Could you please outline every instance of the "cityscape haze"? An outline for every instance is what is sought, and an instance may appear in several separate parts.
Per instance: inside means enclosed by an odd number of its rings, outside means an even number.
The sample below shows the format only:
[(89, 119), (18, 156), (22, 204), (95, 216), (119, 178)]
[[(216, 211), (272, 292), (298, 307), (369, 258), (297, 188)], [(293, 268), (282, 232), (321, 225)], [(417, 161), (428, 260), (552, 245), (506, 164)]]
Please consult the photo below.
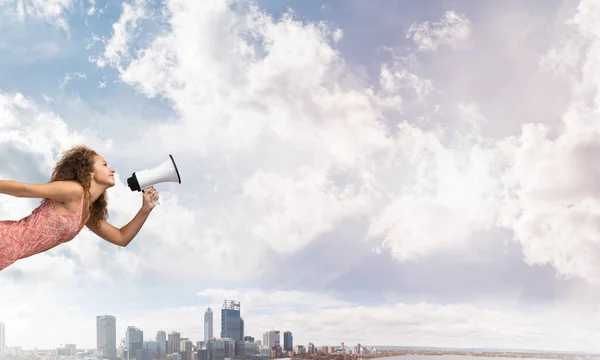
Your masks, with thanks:
[[(114, 360), (224, 360), (229, 358), (244, 359), (251, 359), (292, 357), (297, 355), (322, 353), (329, 354), (340, 352), (345, 354), (366, 355), (377, 354), (375, 348), (358, 344), (353, 347), (346, 347), (343, 342), (337, 346), (322, 346), (318, 348), (311, 342), (305, 345), (294, 345), (292, 332), (288, 330), (283, 332), (283, 340), (281, 336), (281, 331), (272, 329), (264, 332), (261, 340), (244, 333), (243, 321), (241, 317), (241, 302), (233, 300), (225, 300), (221, 310), (222, 316), (220, 338), (213, 337), (214, 325), (210, 305), (204, 313), (204, 340), (194, 341), (187, 337), (182, 337), (181, 332), (160, 330), (156, 332), (154, 339), (145, 339), (144, 330), (134, 325), (127, 325), (126, 332), (119, 342), (117, 342), (117, 318), (113, 315), (96, 316), (96, 348), (92, 351), (78, 349), (76, 344), (62, 344), (49, 354), (44, 352), (46, 356), (63, 357), (84, 357), (88, 360), (100, 359)], [(10, 355), (20, 357), (23, 351), (22, 347), (12, 346), (7, 349), (4, 345), (1, 350), (7, 350)], [(4, 343), (6, 336), (4, 323), (0, 321), (0, 344)]]

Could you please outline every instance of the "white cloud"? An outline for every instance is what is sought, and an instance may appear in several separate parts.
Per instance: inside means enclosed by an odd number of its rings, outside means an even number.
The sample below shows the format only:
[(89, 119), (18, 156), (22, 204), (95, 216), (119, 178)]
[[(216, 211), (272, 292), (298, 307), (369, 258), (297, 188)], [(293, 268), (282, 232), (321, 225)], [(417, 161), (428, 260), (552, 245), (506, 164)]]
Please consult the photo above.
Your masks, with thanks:
[(12, 13), (16, 18), (22, 21), (28, 16), (40, 18), (49, 23), (57, 26), (68, 32), (69, 30), (65, 14), (74, 4), (74, 0), (0, 0), (0, 7), (6, 7), (8, 12)]
[(46, 170), (53, 165), (59, 152), (79, 142), (94, 140), (69, 131), (67, 124), (55, 114), (51, 112), (41, 108), (21, 94), (0, 94), (0, 119), (3, 119), (0, 123), (0, 144), (9, 144), (34, 155), (42, 155), (45, 161), (44, 165)]
[(69, 82), (75, 78), (82, 79), (87, 79), (87, 76), (88, 75), (76, 72), (72, 74), (69, 74), (71, 73), (65, 75), (63, 82), (60, 85), (61, 88), (64, 88)]
[(90, 7), (88, 8), (87, 15), (90, 16), (94, 14), (97, 10), (96, 5), (96, 1), (94, 0), (89, 0), (89, 5)]
[[(390, 184), (392, 194), (387, 197), (389, 201), (381, 213), (375, 213), (370, 230), (370, 236), (383, 236), (383, 246), (390, 248), (398, 259), (412, 259), (446, 247), (452, 247), (463, 244), (475, 231), (493, 228), (498, 205), (500, 202), (498, 190), (500, 186), (495, 167), (496, 156), (493, 147), (483, 146), (479, 144), (449, 148), (445, 147), (437, 136), (404, 124), (401, 128), (401, 134), (397, 139), (397, 147), (392, 156), (406, 161), (399, 161), (390, 167), (411, 180), (403, 184), (399, 182)], [(388, 184), (381, 182), (374, 186), (379, 189)]]
[[(423, 159), (419, 151), (435, 151), (444, 159), (447, 150), (436, 141), (414, 142), (409, 134), (421, 132), (412, 125), (405, 125), (404, 134), (396, 138), (386, 130), (381, 104), (388, 104), (389, 96), (397, 96), (398, 85), (383, 86), (387, 93), (381, 96), (363, 88), (348, 74), (343, 61), (332, 47), (329, 37), (332, 31), (325, 27), (299, 23), (287, 15), (277, 22), (252, 8), (248, 13), (233, 13), (222, 5), (176, 2), (169, 5), (171, 31), (155, 37), (148, 47), (137, 53), (123, 53), (116, 67), (121, 78), (148, 96), (162, 95), (172, 100), (181, 117), (180, 121), (151, 127), (141, 141), (162, 142), (169, 151), (209, 154), (213, 162), (235, 168), (235, 178), (227, 171), (213, 174), (220, 189), (241, 186), (250, 192), (249, 201), (222, 191), (219, 206), (227, 209), (227, 218), (216, 221), (226, 223), (230, 234), (226, 239), (233, 239), (234, 224), (243, 224), (246, 235), (254, 238), (253, 242), (268, 242), (279, 251), (293, 251), (314, 240), (316, 236), (344, 218), (378, 213), (381, 209), (378, 192), (388, 193), (385, 201), (402, 203), (401, 196), (411, 185), (406, 183), (411, 169), (395, 174), (397, 164), (419, 167)], [(472, 211), (478, 215), (456, 214), (461, 231), (455, 232), (457, 240), (482, 223), (486, 225), (492, 221), (488, 212)], [(400, 64), (397, 60), (395, 77), (402, 87), (408, 87), (422, 97), (430, 91), (431, 84), (414, 76), (402, 80)], [(345, 186), (326, 181), (325, 175), (340, 166), (349, 178)], [(210, 23), (212, 31), (222, 35), (217, 42), (209, 38), (193, 41), (194, 34), (203, 33)], [(399, 212), (386, 215), (397, 227), (407, 223), (398, 219)], [(447, 199), (443, 207), (453, 207), (458, 198)], [(374, 191), (364, 175), (376, 177)], [(456, 219), (448, 220), (447, 232), (451, 233)], [(387, 156), (399, 157), (396, 163), (389, 163)], [(422, 243), (419, 233), (410, 242)], [(130, 36), (115, 32), (113, 39)], [(237, 31), (221, 33), (226, 26)], [(423, 178), (437, 177), (437, 173), (428, 173)], [(456, 167), (456, 182), (462, 176)], [(307, 187), (299, 186), (304, 176)], [(466, 174), (473, 180), (480, 174)], [(480, 216), (477, 221), (468, 220), (473, 216)], [(473, 199), (474, 210), (480, 204)], [(400, 232), (391, 237), (398, 241)], [(211, 22), (199, 21), (208, 16)], [(480, 171), (486, 176), (484, 163)], [(312, 185), (311, 178), (320, 179)], [(422, 215), (428, 222), (428, 212)], [(249, 33), (254, 41), (246, 40)], [(142, 145), (131, 143), (132, 148)]]
[(384, 90), (390, 92), (396, 92), (401, 88), (408, 87), (414, 89), (420, 99), (427, 95), (432, 89), (431, 81), (421, 79), (416, 75), (411, 73), (406, 69), (400, 69), (396, 71), (392, 70), (385, 63), (381, 70), (381, 85)]
[[(141, 29), (117, 26), (101, 59), (118, 70), (121, 79), (147, 96), (163, 96), (171, 100), (180, 117), (177, 121), (150, 127), (139, 143), (131, 142), (131, 148), (139, 148), (143, 141), (161, 143), (166, 150), (207, 155), (219, 168), (211, 175), (220, 196), (221, 215), (212, 215), (210, 223), (224, 224), (209, 230), (231, 242), (241, 234), (254, 245), (267, 243), (284, 252), (299, 249), (346, 217), (369, 216), (372, 220), (369, 235), (379, 239), (401, 259), (424, 256), (440, 248), (461, 246), (474, 232), (493, 228), (503, 207), (502, 198), (505, 190), (500, 175), (512, 156), (503, 142), (495, 143), (481, 135), (480, 126), (485, 119), (473, 102), (457, 106), (458, 120), (463, 125), (454, 133), (425, 130), (410, 121), (389, 132), (380, 106), (402, 88), (412, 89), (421, 98), (433, 91), (432, 82), (410, 73), (412, 59), (394, 56), (393, 73), (387, 65), (382, 68), (381, 80), (385, 95), (375, 94), (345, 72), (346, 68), (330, 37), (335, 31), (323, 25), (303, 24), (286, 15), (277, 22), (251, 5), (246, 12), (234, 12), (223, 3), (202, 4), (194, 2), (176, 1), (167, 4), (169, 31), (156, 36), (139, 52), (122, 45)], [(414, 25), (408, 30), (419, 50), (435, 50), (442, 42), (456, 48), (470, 39), (470, 21), (458, 12), (449, 11), (439, 23)], [(146, 14), (137, 2), (131, 8), (126, 4), (119, 25)], [(326, 180), (326, 173), (343, 167), (346, 179), (340, 184)], [(556, 161), (555, 153), (541, 153), (542, 158)], [(209, 32), (216, 37), (194, 37)], [(528, 163), (524, 169), (531, 171), (537, 167)], [(245, 189), (247, 197), (240, 197), (239, 188)], [(313, 183), (309, 174), (319, 174)], [(532, 236), (522, 230), (516, 235)], [(564, 251), (559, 244), (552, 251)], [(527, 139), (529, 126), (521, 139)], [(112, 44), (121, 44), (117, 52)], [(519, 229), (503, 221), (504, 226)]]
[[(512, 157), (511, 167), (507, 170), (504, 181), (510, 201), (505, 206), (502, 219), (503, 224), (515, 231), (515, 238), (523, 245), (525, 258), (531, 264), (552, 264), (560, 274), (580, 276), (597, 284), (600, 269), (597, 255), (600, 251), (598, 240), (598, 223), (600, 219), (600, 192), (596, 182), (600, 175), (595, 160), (600, 150), (600, 127), (595, 119), (600, 112), (600, 102), (597, 96), (600, 70), (594, 59), (599, 55), (597, 48), (600, 38), (594, 20), (600, 12), (600, 6), (592, 1), (582, 1), (572, 25), (579, 31), (579, 37), (568, 39), (562, 46), (564, 58), (577, 59), (581, 64), (573, 83), (571, 103), (562, 118), (563, 124), (557, 134), (551, 135), (549, 126), (529, 124), (524, 127), (521, 137), (507, 140), (506, 148)], [(583, 51), (576, 50), (581, 38), (586, 38), (590, 45)], [(569, 61), (564, 66), (569, 66), (573, 63)]]
[(136, 0), (131, 3), (123, 2), (122, 7), (122, 13), (119, 21), (113, 24), (112, 29), (113, 34), (110, 40), (106, 44), (103, 56), (95, 59), (97, 66), (102, 67), (107, 65), (116, 66), (120, 63), (129, 51), (131, 44), (133, 32), (138, 28), (138, 23), (150, 16), (146, 0)]
[[(222, 6), (182, 2), (171, 5), (173, 31), (157, 38), (138, 57), (128, 54), (120, 77), (151, 97), (158, 92), (174, 101), (174, 107), (182, 114), (179, 122), (152, 126), (140, 141), (162, 143), (166, 149), (183, 153), (209, 154), (214, 164), (235, 168), (235, 176), (225, 169), (214, 174), (221, 207), (227, 209), (226, 218), (207, 222), (229, 224), (225, 238), (233, 242), (238, 232), (254, 238), (253, 243), (267, 242), (280, 251), (292, 251), (311, 241), (319, 233), (332, 227), (336, 221), (348, 215), (355, 215), (368, 205), (368, 197), (361, 193), (361, 182), (345, 187), (327, 183), (326, 175), (331, 166), (354, 167), (387, 142), (371, 93), (344, 84), (341, 61), (328, 43), (329, 29), (309, 25), (304, 26), (288, 17), (276, 22), (253, 10), (247, 15), (232, 13)], [(252, 55), (264, 50), (243, 40), (243, 33), (225, 34), (218, 40), (192, 41), (190, 37), (205, 31), (197, 27), (210, 25), (217, 26), (219, 34), (225, 26), (253, 32), (255, 38), (265, 43), (264, 56)], [(231, 196), (229, 183), (233, 187), (243, 187), (246, 197)], [(223, 58), (224, 52), (234, 52), (233, 57)], [(199, 21), (198, 17), (210, 17), (210, 22)], [(249, 158), (243, 154), (249, 151), (256, 155)], [(248, 64), (247, 73), (243, 73), (244, 62)], [(306, 187), (300, 183), (306, 175)], [(132, 149), (142, 144), (131, 143)], [(290, 50), (298, 53), (290, 57)]]
[(467, 43), (471, 35), (471, 24), (464, 14), (458, 13), (455, 11), (446, 11), (442, 20), (432, 23), (428, 21), (421, 23), (417, 23), (413, 24), (406, 30), (406, 38), (412, 38), (417, 46), (418, 51), (436, 51), (440, 45), (444, 44), (456, 48), (461, 47)]
[[(479, 124), (474, 122), (461, 133), (448, 135), (425, 131), (410, 123), (401, 126), (397, 135), (385, 129), (378, 105), (382, 99), (365, 91), (347, 75), (343, 75), (344, 63), (329, 42), (330, 29), (294, 21), (289, 15), (276, 22), (252, 7), (247, 13), (234, 13), (222, 4), (205, 5), (181, 1), (169, 4), (171, 32), (157, 36), (139, 55), (123, 53), (119, 58), (126, 65), (118, 68), (123, 79), (150, 97), (159, 94), (172, 100), (181, 117), (179, 122), (156, 126), (146, 136), (150, 139), (177, 139), (166, 145), (183, 151), (199, 151), (239, 167), (234, 183), (243, 184), (246, 179), (274, 179), (263, 183), (261, 200), (274, 199), (289, 177), (276, 174), (294, 169), (323, 174), (325, 169), (344, 166), (351, 172), (362, 171), (373, 175), (375, 191), (365, 200), (348, 199), (361, 205), (347, 212), (343, 203), (330, 207), (330, 196), (323, 196), (305, 209), (320, 209), (311, 213), (313, 220), (298, 214), (308, 214), (299, 201), (273, 200), (275, 217), (268, 215), (266, 225), (258, 225), (260, 238), (274, 239), (295, 232), (292, 224), (299, 224), (300, 235), (290, 247), (295, 249), (344, 216), (367, 214), (374, 216), (370, 235), (385, 235), (384, 243), (402, 258), (426, 254), (438, 247), (460, 244), (475, 231), (494, 227), (504, 191), (498, 175), (508, 159), (503, 143), (494, 144), (479, 135)], [(542, 167), (545, 161), (564, 159), (564, 165), (585, 174), (585, 170), (567, 154), (579, 155), (559, 146), (569, 140), (581, 141), (574, 127), (583, 125), (566, 117), (569, 127), (562, 141), (538, 140), (537, 145), (548, 144), (545, 153), (524, 146), (529, 140), (540, 139), (539, 126), (527, 126), (520, 140), (524, 144), (516, 159), (525, 151), (540, 158), (521, 167), (525, 173), (508, 173), (522, 183), (560, 181), (547, 184), (552, 193), (571, 183), (572, 195), (581, 181), (575, 173), (561, 172), (562, 166)], [(439, 23), (414, 25), (408, 31), (420, 50), (435, 50), (441, 42), (457, 48), (470, 38), (470, 22), (463, 15), (450, 11)], [(389, 92), (397, 89), (402, 79), (424, 96), (432, 84), (408, 77), (406, 67), (392, 74), (385, 66), (382, 70), (383, 88)], [(557, 216), (563, 220), (567, 204), (556, 204), (556, 215), (537, 213), (552, 198), (547, 196), (530, 205), (525, 192), (517, 203), (531, 211), (537, 222)], [(575, 90), (577, 103), (589, 103), (590, 92), (595, 89), (592, 63), (583, 68), (590, 74)], [(510, 225), (527, 247), (536, 238), (524, 215)], [(572, 248), (565, 237), (557, 245), (549, 246), (550, 257), (539, 251), (525, 251), (532, 260), (551, 259)], [(576, 23), (586, 37), (595, 35), (585, 15), (593, 15), (594, 7), (583, 2)], [(565, 225), (554, 222), (563, 231), (543, 230), (539, 239), (571, 233)], [(191, 36), (205, 32), (209, 25), (218, 38), (193, 41)], [(265, 214), (249, 203), (238, 203), (239, 197), (229, 197), (250, 214)], [(479, 122), (483, 117), (463, 106), (460, 111)], [(216, 182), (225, 183), (233, 179), (217, 174)], [(594, 267), (580, 257), (577, 266)], [(539, 171), (540, 177), (531, 177), (531, 171)], [(330, 187), (334, 194), (343, 188)], [(300, 195), (306, 202), (313, 196)], [(357, 179), (357, 188), (365, 184)], [(225, 27), (236, 31), (224, 33)], [(586, 122), (585, 129), (595, 128)], [(550, 174), (563, 174), (563, 179), (557, 177)], [(545, 189), (534, 183), (539, 192)], [(119, 31), (113, 39), (123, 37)], [(250, 150), (254, 156), (243, 155)], [(586, 252), (583, 247), (573, 251)]]

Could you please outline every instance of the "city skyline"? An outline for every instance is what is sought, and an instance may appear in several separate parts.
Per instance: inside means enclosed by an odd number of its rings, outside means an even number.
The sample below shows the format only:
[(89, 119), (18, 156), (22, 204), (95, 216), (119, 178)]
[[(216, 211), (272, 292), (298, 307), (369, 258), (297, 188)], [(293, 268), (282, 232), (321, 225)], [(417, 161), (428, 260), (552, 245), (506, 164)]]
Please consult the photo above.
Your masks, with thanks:
[[(85, 228), (73, 240), (0, 270), (0, 320), (6, 324), (7, 345), (48, 348), (67, 343), (93, 349), (97, 341), (96, 315), (113, 314), (118, 338), (132, 325), (153, 334), (160, 329), (179, 331), (182, 337), (203, 340), (205, 309), (213, 309), (214, 336), (219, 338), (222, 320), (233, 338), (244, 332), (259, 337), (265, 329), (293, 330), (293, 343), (401, 345), (461, 348), (523, 348), (545, 350), (600, 351), (597, 341), (599, 309), (600, 197), (597, 160), (600, 155), (600, 64), (596, 53), (600, 46), (600, 0), (430, 0), (416, 1), (360, 0), (117, 0), (0, 0), (0, 178), (29, 183), (46, 183), (61, 152), (79, 143), (93, 147), (116, 170), (115, 185), (107, 191), (109, 222), (119, 228), (125, 226), (142, 207), (142, 194), (126, 186), (130, 174), (159, 165), (173, 155), (183, 182), (155, 184), (161, 200), (128, 247), (115, 246)], [(0, 194), (0, 220), (17, 220), (32, 213), (41, 200)], [(233, 307), (223, 312), (223, 298), (241, 302), (241, 317)]]
[[(225, 339), (256, 342), (267, 348), (280, 347), (284, 351), (294, 351), (293, 332), (289, 330), (282, 331), (273, 329), (266, 330), (261, 334), (263, 340), (258, 340), (258, 337), (244, 333), (242, 328), (239, 340), (227, 336), (227, 322), (221, 322), (221, 337), (209, 336), (215, 332), (212, 322), (212, 310), (209, 305), (204, 313), (204, 329), (207, 333), (202, 334), (204, 340), (195, 341), (186, 336), (182, 337), (180, 331), (159, 329), (156, 333), (154, 339), (142, 329), (134, 325), (126, 325), (126, 331), (121, 339), (117, 334), (117, 320), (116, 316), (109, 314), (100, 315), (96, 316), (96, 347), (97, 355), (108, 360), (115, 360), (119, 357), (116, 352), (123, 345), (127, 352), (127, 356), (121, 360), (129, 359), (135, 351), (147, 349), (145, 345), (148, 342), (156, 344), (156, 353), (159, 359), (163, 359), (166, 354), (171, 354), (183, 351), (180, 347), (181, 341), (190, 339), (193, 344), (210, 341)], [(234, 310), (241, 314), (241, 302), (227, 299), (223, 302), (222, 313), (226, 313), (226, 310)], [(1, 350), (5, 348), (22, 348), (17, 345), (5, 346), (5, 324), (0, 321), (0, 355), (4, 355)], [(65, 346), (76, 348), (76, 344), (65, 343)], [(165, 344), (167, 337), (169, 341)], [(310, 344), (315, 343), (311, 340)]]
[[(288, 330), (284, 331), (282, 342), (279, 331), (268, 331), (263, 334), (264, 343), (252, 336), (245, 334), (241, 317), (241, 305), (239, 301), (224, 299), (221, 313), (225, 318), (221, 323), (221, 336), (217, 338), (210, 335), (214, 332), (211, 306), (206, 309), (204, 316), (204, 341), (199, 340), (195, 342), (188, 337), (182, 336), (181, 332), (160, 330), (156, 332), (154, 339), (142, 329), (134, 325), (128, 325), (124, 336), (117, 345), (117, 318), (113, 315), (107, 314), (96, 316), (96, 347), (90, 355), (97, 359), (114, 360), (158, 360), (169, 359), (173, 356), (180, 360), (222, 360), (235, 356), (253, 356), (280, 357), (292, 354), (300, 354), (307, 351), (311, 353), (317, 351), (312, 342), (306, 345), (293, 345), (293, 337), (292, 332)], [(76, 356), (81, 351), (76, 344), (70, 343), (56, 347), (56, 356)], [(0, 322), (0, 350), (8, 349), (10, 353), (14, 353), (14, 349), (21, 348), (16, 346), (6, 348), (3, 344), (6, 336), (4, 323)], [(329, 347), (324, 350), (327, 354), (331, 350), (339, 348), (346, 350), (343, 342), (341, 346)], [(361, 353), (361, 347), (359, 343), (353, 351)]]

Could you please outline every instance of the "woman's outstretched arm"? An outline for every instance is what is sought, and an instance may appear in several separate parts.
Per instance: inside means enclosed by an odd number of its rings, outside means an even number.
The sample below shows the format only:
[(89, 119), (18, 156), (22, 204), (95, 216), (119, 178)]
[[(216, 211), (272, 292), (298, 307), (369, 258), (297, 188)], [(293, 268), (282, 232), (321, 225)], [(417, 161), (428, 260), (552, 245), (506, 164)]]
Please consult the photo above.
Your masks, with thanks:
[(151, 200), (158, 200), (158, 196), (153, 188), (149, 188), (143, 195), (144, 200), (141, 208), (130, 222), (121, 228), (117, 228), (104, 220), (102, 220), (99, 227), (94, 226), (91, 221), (91, 220), (86, 224), (89, 229), (101, 238), (115, 245), (125, 247), (132, 241), (139, 232), (147, 219), (154, 206)]
[(115, 245), (126, 247), (135, 237), (138, 233), (148, 217), (151, 210), (141, 208), (130, 222), (121, 228), (117, 228), (104, 220), (102, 220), (99, 227), (94, 226), (91, 222), (88, 222), (87, 227), (99, 237)]
[(16, 197), (25, 198), (44, 198), (51, 199), (55, 201), (66, 202), (77, 199), (81, 196), (82, 186), (72, 181), (57, 181), (41, 184), (31, 184), (10, 180), (0, 180), (0, 194), (4, 194)]

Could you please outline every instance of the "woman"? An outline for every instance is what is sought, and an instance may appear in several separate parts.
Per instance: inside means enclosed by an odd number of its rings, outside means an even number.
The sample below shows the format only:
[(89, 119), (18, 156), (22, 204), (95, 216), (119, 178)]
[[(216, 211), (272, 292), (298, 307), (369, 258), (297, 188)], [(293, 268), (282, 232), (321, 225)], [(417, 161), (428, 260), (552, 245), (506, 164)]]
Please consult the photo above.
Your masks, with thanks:
[(113, 226), (106, 221), (108, 217), (106, 190), (115, 184), (114, 173), (105, 160), (93, 150), (84, 146), (77, 146), (65, 152), (53, 170), (50, 182), (45, 184), (30, 184), (7, 180), (0, 180), (0, 193), (22, 198), (43, 198), (42, 203), (28, 216), (18, 221), (10, 220), (0, 221), (0, 271), (19, 260), (46, 251), (71, 240), (86, 226), (99, 237), (113, 244), (124, 247), (130, 243), (142, 227), (154, 206), (152, 200), (156, 201), (159, 197), (152, 186), (144, 192), (141, 209), (129, 223), (120, 229)]

